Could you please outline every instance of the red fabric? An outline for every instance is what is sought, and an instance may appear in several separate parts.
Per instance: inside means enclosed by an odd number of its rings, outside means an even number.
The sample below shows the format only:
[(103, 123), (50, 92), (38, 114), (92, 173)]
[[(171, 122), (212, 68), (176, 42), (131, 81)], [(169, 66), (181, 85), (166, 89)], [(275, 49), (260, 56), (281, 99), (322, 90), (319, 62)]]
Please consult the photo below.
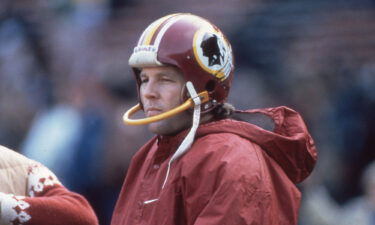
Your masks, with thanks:
[(99, 225), (95, 214), (88, 202), (80, 195), (69, 191), (63, 186), (57, 184), (48, 188), (42, 193), (37, 194), (36, 197), (27, 197), (22, 200), (30, 204), (30, 207), (24, 211), (32, 217), (25, 225), (88, 225)]
[(7, 194), (0, 192), (0, 199), (1, 209), (0, 224), (21, 225), (98, 225), (98, 220), (93, 210), (85, 198), (80, 195), (70, 191), (61, 184), (53, 173), (41, 164), (34, 164), (29, 167), (27, 178), (28, 193), (27, 196), (17, 196), (13, 194)]
[(276, 124), (274, 132), (267, 131), (257, 126), (244, 122), (229, 120), (217, 121), (202, 125), (198, 129), (195, 142), (186, 154), (172, 164), (169, 178), (165, 188), (161, 188), (165, 177), (169, 160), (171, 156), (185, 136), (187, 130), (173, 137), (156, 137), (151, 140), (137, 152), (132, 161), (114, 212), (111, 225), (246, 225), (290, 225), (297, 224), (299, 206), (301, 195), (295, 184), (308, 176), (314, 166), (317, 155), (314, 144), (300, 116), (294, 111), (284, 107), (269, 109), (248, 111), (248, 113), (255, 113), (260, 112), (268, 115), (274, 119)]

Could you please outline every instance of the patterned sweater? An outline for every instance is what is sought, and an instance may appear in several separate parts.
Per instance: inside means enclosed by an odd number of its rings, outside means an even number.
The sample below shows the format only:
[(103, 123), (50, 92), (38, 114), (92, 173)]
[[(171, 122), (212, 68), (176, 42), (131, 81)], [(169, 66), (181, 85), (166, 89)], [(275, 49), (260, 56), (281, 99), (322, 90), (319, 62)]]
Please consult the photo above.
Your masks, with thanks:
[(76, 193), (71, 192), (62, 185), (57, 178), (48, 168), (15, 152), (4, 147), (0, 146), (0, 225), (93, 225), (97, 225), (98, 221), (93, 210), (84, 197)]

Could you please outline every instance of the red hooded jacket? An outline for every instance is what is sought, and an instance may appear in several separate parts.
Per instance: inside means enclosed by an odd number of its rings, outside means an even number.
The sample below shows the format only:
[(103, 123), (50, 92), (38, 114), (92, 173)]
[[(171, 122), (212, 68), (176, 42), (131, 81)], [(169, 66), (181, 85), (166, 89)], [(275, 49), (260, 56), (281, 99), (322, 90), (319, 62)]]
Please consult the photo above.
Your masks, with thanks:
[(172, 137), (154, 137), (144, 146), (134, 156), (113, 214), (112, 225), (248, 225), (292, 225), (297, 224), (299, 207), (301, 195), (295, 184), (305, 179), (311, 172), (315, 164), (317, 153), (313, 142), (301, 117), (294, 111), (285, 107), (247, 111), (247, 113), (262, 113), (269, 116), (274, 120), (275, 126), (274, 131), (268, 131), (250, 123), (227, 119), (200, 125), (197, 131), (194, 143), (186, 153), (172, 164), (166, 185), (162, 188), (163, 183), (166, 176), (169, 160), (185, 136), (187, 131)]

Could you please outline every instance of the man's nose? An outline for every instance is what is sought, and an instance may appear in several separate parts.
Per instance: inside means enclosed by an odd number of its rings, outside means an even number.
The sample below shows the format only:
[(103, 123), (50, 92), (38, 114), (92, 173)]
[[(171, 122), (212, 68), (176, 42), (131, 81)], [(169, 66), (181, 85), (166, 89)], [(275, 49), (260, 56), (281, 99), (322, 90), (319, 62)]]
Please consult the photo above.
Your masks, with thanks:
[(143, 84), (142, 93), (143, 91), (142, 95), (146, 98), (151, 99), (158, 98), (159, 96), (159, 92), (156, 83), (152, 81), (148, 81), (147, 83)]

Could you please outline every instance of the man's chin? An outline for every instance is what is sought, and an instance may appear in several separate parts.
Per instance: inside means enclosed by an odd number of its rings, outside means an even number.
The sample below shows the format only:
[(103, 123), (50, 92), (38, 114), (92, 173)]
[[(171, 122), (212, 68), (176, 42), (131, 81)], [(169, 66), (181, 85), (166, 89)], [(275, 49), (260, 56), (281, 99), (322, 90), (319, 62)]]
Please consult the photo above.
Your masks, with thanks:
[(148, 129), (151, 132), (157, 135), (166, 136), (174, 135), (175, 134), (179, 132), (179, 130), (175, 128), (175, 127), (170, 124), (169, 125), (164, 121), (160, 121), (156, 122), (149, 124)]
[(190, 115), (186, 113), (182, 113), (169, 118), (152, 123), (148, 125), (148, 127), (149, 131), (157, 135), (168, 136), (174, 135), (187, 128), (192, 125), (191, 124)]
[(148, 125), (148, 130), (153, 133), (157, 135), (166, 135), (167, 132), (165, 132), (169, 129), (167, 129), (163, 126), (163, 124), (164, 126), (163, 121), (156, 121), (158, 122), (154, 122)]

